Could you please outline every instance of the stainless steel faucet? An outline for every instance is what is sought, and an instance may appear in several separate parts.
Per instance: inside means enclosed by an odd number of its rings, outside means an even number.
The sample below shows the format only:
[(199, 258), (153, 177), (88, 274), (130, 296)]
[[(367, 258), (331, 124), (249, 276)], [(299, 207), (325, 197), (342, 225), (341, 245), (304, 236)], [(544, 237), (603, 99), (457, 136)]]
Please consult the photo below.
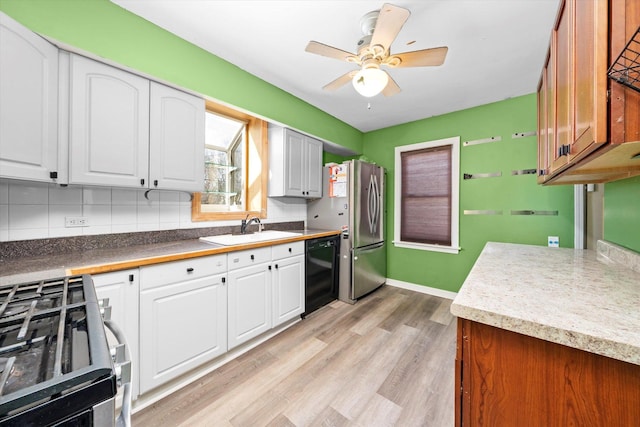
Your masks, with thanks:
[(255, 222), (258, 226), (258, 231), (262, 231), (262, 225), (260, 219), (256, 216), (255, 216), (250, 219), (249, 220), (250, 214), (248, 214), (245, 219), (242, 220), (240, 233), (242, 234), (246, 234), (248, 226)]

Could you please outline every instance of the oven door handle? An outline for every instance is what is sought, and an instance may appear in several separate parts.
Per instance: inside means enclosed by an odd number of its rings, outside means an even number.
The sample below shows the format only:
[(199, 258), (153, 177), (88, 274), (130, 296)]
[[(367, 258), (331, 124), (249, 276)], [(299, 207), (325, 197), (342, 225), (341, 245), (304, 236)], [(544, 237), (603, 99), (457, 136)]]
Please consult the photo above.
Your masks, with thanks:
[[(131, 427), (131, 408), (132, 394), (130, 376), (129, 374), (129, 380), (123, 383), (123, 399), (120, 413), (115, 420), (118, 427)], [(130, 353), (126, 344), (126, 338), (124, 334), (114, 322), (110, 320), (104, 320), (105, 327), (109, 329), (120, 344), (125, 344), (125, 349), (126, 359), (122, 365), (129, 364), (129, 370), (131, 361)]]

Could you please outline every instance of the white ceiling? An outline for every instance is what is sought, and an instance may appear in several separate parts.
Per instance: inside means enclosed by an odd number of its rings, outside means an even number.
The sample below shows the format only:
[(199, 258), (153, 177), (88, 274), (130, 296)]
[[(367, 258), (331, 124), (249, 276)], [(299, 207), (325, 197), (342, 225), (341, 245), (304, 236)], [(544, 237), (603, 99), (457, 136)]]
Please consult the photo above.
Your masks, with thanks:
[(372, 98), (361, 97), (350, 84), (334, 92), (324, 92), (321, 87), (356, 67), (348, 63), (304, 52), (308, 41), (313, 40), (355, 53), (357, 40), (361, 37), (360, 18), (369, 11), (380, 9), (384, 1), (358, 0), (296, 0), (281, 1), (247, 0), (111, 0), (117, 4), (313, 105), (364, 132), (412, 121), (535, 92), (557, 10), (559, 0), (391, 0), (392, 4), (409, 9), (411, 14), (391, 48), (396, 53), (448, 45), (449, 49), (444, 65), (437, 67), (387, 69), (402, 89), (401, 93), (386, 99), (382, 94)]

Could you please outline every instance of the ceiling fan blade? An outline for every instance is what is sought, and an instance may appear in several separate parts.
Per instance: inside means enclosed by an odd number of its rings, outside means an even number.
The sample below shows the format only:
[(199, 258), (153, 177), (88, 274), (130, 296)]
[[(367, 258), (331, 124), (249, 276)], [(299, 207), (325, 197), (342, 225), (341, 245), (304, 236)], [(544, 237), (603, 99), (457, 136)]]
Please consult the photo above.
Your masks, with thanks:
[(380, 10), (370, 44), (372, 46), (379, 45), (383, 47), (385, 52), (388, 50), (400, 31), (410, 14), (409, 10), (400, 7), (385, 3)]
[(331, 58), (342, 60), (344, 61), (358, 63), (359, 59), (353, 54), (349, 52), (327, 45), (314, 41), (310, 41), (306, 47), (304, 51), (311, 53)]
[(400, 88), (393, 78), (389, 75), (389, 80), (386, 87), (383, 89), (382, 93), (385, 97), (389, 97), (399, 93), (402, 92)]
[[(440, 47), (436, 48), (432, 48), (396, 54), (394, 54), (384, 62), (391, 67), (397, 68), (408, 67), (438, 66), (443, 64), (448, 51), (448, 47)], [(396, 64), (395, 58), (399, 58), (400, 62)]]
[(357, 70), (353, 70), (339, 77), (333, 81), (329, 83), (321, 89), (329, 91), (334, 91), (338, 89), (351, 81), (353, 77), (358, 71)]

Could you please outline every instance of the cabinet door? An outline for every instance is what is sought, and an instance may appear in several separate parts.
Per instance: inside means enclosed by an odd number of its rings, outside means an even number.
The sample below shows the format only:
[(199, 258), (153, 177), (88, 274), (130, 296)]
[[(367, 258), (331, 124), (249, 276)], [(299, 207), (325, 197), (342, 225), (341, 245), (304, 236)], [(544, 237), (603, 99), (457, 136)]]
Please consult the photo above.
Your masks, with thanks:
[(57, 48), (0, 12), (0, 176), (11, 178), (44, 181), (56, 181), (49, 175), (57, 170), (57, 148), (58, 92), (58, 52)]
[(572, 0), (575, 19), (574, 40), (574, 76), (573, 80), (574, 106), (575, 140), (571, 149), (572, 157), (578, 156), (582, 157), (607, 141), (607, 73), (607, 31), (608, 7), (607, 2)]
[(202, 191), (204, 184), (204, 127), (205, 107), (203, 99), (151, 81), (150, 94), (150, 128), (149, 179), (151, 188), (190, 191)]
[(226, 352), (227, 287), (223, 275), (216, 275), (142, 291), (140, 297), (140, 392), (144, 393)]
[(126, 270), (94, 275), (92, 277), (98, 299), (108, 298), (111, 309), (111, 318), (125, 334), (127, 340), (126, 345), (132, 360), (132, 382), (133, 398), (137, 398), (139, 387), (139, 324), (138, 320), (139, 310), (139, 278), (138, 269)]
[(120, 187), (148, 187), (149, 119), (149, 81), (143, 78), (101, 63), (76, 55), (72, 55), (70, 67), (70, 126), (69, 167), (69, 183), (105, 185)]
[(460, 393), (456, 397), (456, 426), (537, 426), (554, 427), (577, 426), (637, 426), (640, 415), (640, 367), (636, 365), (464, 319), (459, 319), (456, 372), (456, 390)]
[[(546, 64), (542, 72), (537, 91), (537, 124), (538, 146), (538, 160), (537, 183), (544, 183), (547, 170), (549, 165), (548, 160), (547, 141), (548, 135), (547, 131), (548, 127), (547, 122), (547, 104), (546, 100), (547, 90), (547, 65)], [(548, 56), (547, 58), (547, 63), (548, 65)]]
[(240, 269), (229, 272), (228, 297), (228, 348), (230, 349), (257, 336), (271, 328), (272, 321), (271, 273), (268, 263)]
[(306, 190), (306, 196), (312, 198), (317, 198), (322, 197), (322, 163), (323, 145), (321, 141), (310, 138), (306, 138), (307, 144), (306, 143), (307, 152), (306, 156), (307, 162), (306, 183), (307, 181)]
[[(545, 89), (544, 98), (546, 106), (545, 108), (546, 118), (546, 146), (541, 148), (546, 152), (545, 159), (546, 171), (547, 175), (545, 181), (551, 172), (551, 163), (555, 153), (557, 152), (555, 143), (556, 137), (556, 87), (555, 78), (556, 74), (555, 65), (555, 42), (552, 43), (545, 73)], [(555, 32), (552, 36), (554, 38)]]
[(284, 149), (285, 167), (284, 173), (285, 177), (285, 187), (284, 191), (286, 196), (292, 196), (303, 197), (306, 191), (305, 184), (305, 177), (303, 169), (307, 164), (305, 157), (305, 137), (288, 129), (285, 132), (285, 145)]
[(556, 72), (555, 79), (556, 111), (556, 130), (553, 150), (549, 153), (551, 161), (551, 173), (563, 167), (568, 163), (569, 153), (563, 151), (569, 148), (574, 140), (574, 133), (572, 117), (572, 46), (573, 40), (572, 31), (572, 1), (567, 1), (563, 4), (553, 39), (555, 43), (555, 62)]
[(274, 327), (303, 313), (305, 309), (304, 300), (304, 256), (297, 256), (274, 261), (273, 268), (273, 325)]

